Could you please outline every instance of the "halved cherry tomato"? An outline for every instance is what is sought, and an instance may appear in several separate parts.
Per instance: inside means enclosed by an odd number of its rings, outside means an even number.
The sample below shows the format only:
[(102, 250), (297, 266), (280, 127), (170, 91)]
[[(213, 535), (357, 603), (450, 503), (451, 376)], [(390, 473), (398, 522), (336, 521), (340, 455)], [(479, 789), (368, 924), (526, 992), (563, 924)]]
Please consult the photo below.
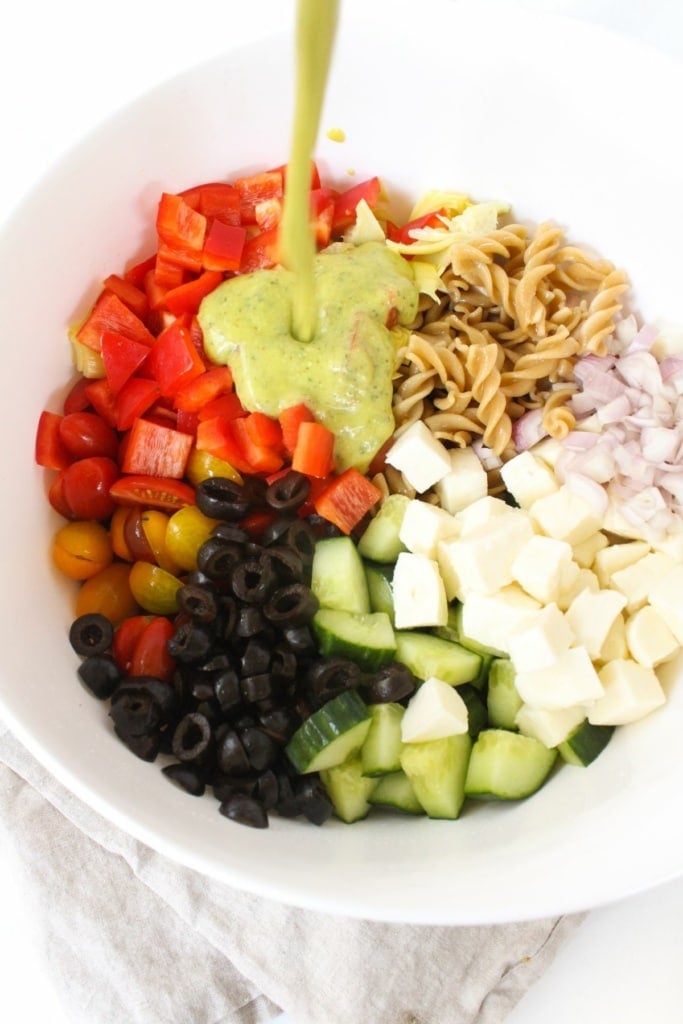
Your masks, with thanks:
[(118, 447), (118, 438), (115, 430), (98, 415), (87, 411), (69, 413), (62, 418), (58, 428), (60, 437), (65, 448), (73, 459), (80, 459), (92, 456), (106, 456), (110, 458), (116, 458)]
[(79, 377), (68, 392), (63, 403), (63, 413), (67, 415), (73, 412), (79, 412), (88, 409), (91, 405), (91, 401), (87, 393), (87, 387), (92, 382), (89, 378)]
[(174, 626), (168, 618), (160, 616), (150, 620), (137, 638), (130, 661), (130, 676), (151, 676), (162, 679), (169, 680), (172, 676), (175, 669), (174, 659), (168, 653), (167, 646), (174, 633)]
[(95, 412), (107, 423), (113, 427), (117, 427), (117, 400), (106, 378), (88, 380), (84, 390)]
[(101, 523), (80, 520), (69, 523), (59, 529), (54, 538), (51, 552), (53, 561), (57, 568), (69, 578), (82, 581), (95, 575), (113, 561), (113, 550), (108, 530)]
[(112, 653), (121, 672), (125, 675), (130, 675), (134, 651), (138, 641), (153, 618), (151, 615), (132, 615), (121, 622), (115, 632), (112, 647)]
[(195, 496), (193, 488), (178, 480), (137, 474), (120, 476), (110, 488), (110, 496), (116, 503), (131, 505), (140, 505), (162, 509), (173, 510), (195, 503)]
[(110, 489), (120, 475), (118, 465), (112, 458), (100, 456), (81, 458), (63, 470), (62, 484), (64, 499), (75, 517), (82, 519), (103, 520), (109, 517), (114, 510), (116, 504), (110, 496)]
[(73, 457), (64, 444), (60, 434), (60, 428), (63, 417), (50, 411), (44, 410), (40, 415), (37, 428), (35, 443), (35, 460), (38, 465), (51, 470), (63, 470), (71, 463)]

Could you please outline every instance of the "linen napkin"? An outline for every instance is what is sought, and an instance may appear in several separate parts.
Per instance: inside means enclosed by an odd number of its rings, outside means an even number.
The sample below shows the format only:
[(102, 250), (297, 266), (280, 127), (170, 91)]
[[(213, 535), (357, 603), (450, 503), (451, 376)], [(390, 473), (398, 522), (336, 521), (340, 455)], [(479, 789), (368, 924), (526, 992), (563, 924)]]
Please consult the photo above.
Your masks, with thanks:
[(172, 862), (110, 824), (64, 788), (0, 723), (0, 834), (7, 847), (40, 941), (45, 965), (73, 1024), (262, 1024), (285, 1010), (295, 1024), (499, 1024), (552, 960), (564, 940), (580, 925), (582, 915), (484, 927), (455, 927), (398, 925), (355, 920), (290, 907), (236, 890)]

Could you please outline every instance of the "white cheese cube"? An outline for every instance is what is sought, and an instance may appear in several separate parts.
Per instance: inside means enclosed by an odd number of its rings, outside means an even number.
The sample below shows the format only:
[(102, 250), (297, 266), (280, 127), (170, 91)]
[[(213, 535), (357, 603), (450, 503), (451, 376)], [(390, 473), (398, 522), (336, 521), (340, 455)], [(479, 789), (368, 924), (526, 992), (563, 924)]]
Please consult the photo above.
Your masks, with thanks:
[(678, 566), (669, 573), (650, 591), (649, 602), (658, 613), (681, 645), (683, 642), (683, 566)]
[(496, 517), (511, 512), (511, 507), (501, 499), (488, 495), (478, 499), (456, 513), (454, 517), (458, 525), (460, 535), (465, 536), (474, 529)]
[[(472, 591), (493, 595), (503, 587), (513, 582), (512, 563), (534, 533), (529, 517), (519, 510), (511, 510), (508, 514), (496, 517), (470, 531), (467, 536), (441, 542), (438, 547), (438, 562), (447, 584), (447, 592), (450, 600), (454, 595), (463, 600)], [(458, 590), (453, 594), (450, 590), (451, 583), (457, 579)]]
[(558, 597), (557, 603), (561, 610), (566, 611), (578, 595), (585, 590), (594, 593), (600, 589), (596, 574), (590, 569), (579, 568), (573, 560), (562, 580)]
[(667, 534), (666, 536), (653, 542), (653, 548), (668, 555), (678, 563), (683, 564), (683, 529), (682, 531)]
[(623, 543), (613, 544), (596, 553), (593, 566), (601, 587), (612, 587), (612, 574), (633, 564), (650, 552), (650, 546), (645, 541), (631, 541)]
[(527, 509), (537, 500), (558, 490), (559, 485), (553, 471), (539, 458), (530, 451), (524, 451), (512, 458), (501, 467), (500, 474), (508, 490), (513, 496), (520, 507)]
[(410, 552), (422, 554), (432, 559), (436, 558), (437, 547), (440, 540), (459, 534), (459, 527), (456, 519), (442, 508), (415, 498), (406, 507), (399, 533), (399, 539)]
[(476, 452), (470, 447), (464, 448), (454, 448), (447, 452), (449, 461), (446, 473), (442, 474), (436, 483), (436, 491), (441, 507), (453, 514), (466, 507), (475, 501), (487, 495), (488, 491), (488, 476)]
[(594, 701), (602, 696), (603, 688), (587, 651), (582, 647), (574, 647), (567, 649), (550, 667), (517, 673), (515, 684), (522, 700), (533, 707), (543, 708), (551, 710), (565, 708)]
[(603, 663), (614, 659), (625, 658), (628, 656), (628, 649), (626, 637), (626, 627), (624, 615), (620, 614), (613, 623), (606, 637), (598, 657), (596, 660)]
[(404, 743), (413, 743), (444, 738), (453, 735), (465, 734), (468, 730), (468, 713), (466, 705), (456, 688), (435, 677), (430, 677), (421, 684), (409, 702), (401, 721), (401, 738)]
[(529, 509), (530, 514), (542, 533), (573, 545), (581, 543), (601, 527), (602, 521), (600, 516), (586, 500), (574, 492), (565, 484), (556, 491), (536, 500)]
[(646, 541), (645, 528), (645, 524), (640, 525), (630, 522), (623, 516), (620, 503), (616, 500), (610, 500), (606, 511), (603, 520), (602, 528), (609, 533), (622, 538), (639, 541)]
[(625, 640), (632, 658), (640, 664), (652, 668), (672, 658), (679, 650), (679, 642), (654, 607), (648, 604), (629, 616), (625, 623)]
[(515, 723), (522, 734), (536, 738), (547, 747), (551, 749), (564, 741), (586, 718), (586, 709), (581, 705), (565, 708), (552, 710), (522, 705), (515, 718)]
[(531, 450), (535, 457), (539, 458), (552, 469), (554, 469), (559, 458), (566, 450), (563, 444), (555, 438), (546, 437), (535, 444)]
[(557, 601), (562, 588), (567, 588), (569, 576), (575, 576), (578, 572), (578, 565), (572, 573), (572, 547), (565, 542), (539, 534), (533, 534), (512, 563), (511, 569), (513, 577), (527, 593), (543, 603)]
[(567, 620), (575, 636), (577, 645), (584, 646), (593, 660), (599, 657), (611, 628), (626, 604), (626, 599), (622, 593), (607, 589), (592, 592), (586, 589), (575, 597), (566, 612)]
[(409, 629), (419, 627), (447, 625), (448, 609), (445, 588), (436, 562), (424, 555), (407, 552), (400, 552), (394, 568), (392, 587), (394, 604), (394, 621), (397, 629)]
[(386, 461), (395, 468), (402, 472), (410, 485), (420, 494), (434, 485), (452, 469), (448, 450), (431, 432), (422, 420), (418, 420), (405, 430), (396, 440), (386, 455)]
[(539, 603), (514, 584), (504, 588), (494, 595), (486, 595), (475, 592), (470, 593), (462, 607), (462, 630), (465, 637), (501, 654), (509, 654), (509, 638), (527, 623), (541, 607)]
[(608, 663), (600, 669), (599, 677), (604, 689), (604, 695), (588, 709), (588, 720), (592, 725), (621, 725), (630, 723), (642, 718), (665, 703), (665, 694), (653, 669), (640, 665), (629, 659), (619, 659)]
[(573, 558), (581, 568), (591, 568), (598, 552), (609, 546), (609, 540), (600, 530), (582, 542), (573, 547)]
[(612, 587), (620, 591), (626, 597), (627, 605), (627, 610), (630, 614), (646, 603), (651, 590), (677, 565), (669, 556), (659, 552), (650, 552), (633, 564), (612, 573)]
[(510, 657), (517, 672), (541, 669), (553, 665), (556, 661), (570, 646), (573, 641), (574, 636), (567, 619), (554, 602), (544, 607), (529, 621), (520, 627), (519, 631), (510, 636), (508, 645)]

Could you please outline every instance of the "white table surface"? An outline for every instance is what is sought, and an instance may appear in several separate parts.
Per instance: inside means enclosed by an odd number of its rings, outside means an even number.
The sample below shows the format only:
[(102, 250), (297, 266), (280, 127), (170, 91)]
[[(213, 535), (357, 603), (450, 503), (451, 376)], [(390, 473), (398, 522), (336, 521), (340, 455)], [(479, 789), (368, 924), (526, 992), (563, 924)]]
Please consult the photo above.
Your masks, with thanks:
[[(42, 0), (23, 0), (4, 9), (0, 71), (0, 140), (0, 221), (38, 176), (91, 126), (157, 81), (222, 51), (224, 38), (219, 31), (206, 31), (206, 25), (219, 25), (222, 12), (231, 37), (246, 41), (261, 34), (264, 24), (285, 28), (290, 25), (293, 0), (255, 0), (247, 5), (206, 0), (194, 6), (172, 0), (163, 3), (119, 0), (113, 5), (67, 0), (49, 6)], [(675, 1024), (683, 1019), (683, 878), (612, 906), (592, 911), (578, 933), (565, 946), (550, 969), (509, 1016), (506, 1024), (570, 1024), (579, 1019), (585, 1024), (640, 1024), (644, 1021)], [(32, 928), (13, 882), (6, 851), (0, 847), (0, 986), (4, 1019), (10, 1024), (71, 1024), (60, 1006), (40, 957)], [(677, 0), (509, 0), (529, 9), (566, 14), (628, 33), (683, 60), (683, 5)], [(680, 131), (679, 106), (672, 102), (672, 130)], [(275, 1024), (298, 1024), (283, 1014)], [(396, 0), (397, 4), (413, 2), (419, 11), (419, 0)], [(559, 73), (572, 73), (570, 61)]]

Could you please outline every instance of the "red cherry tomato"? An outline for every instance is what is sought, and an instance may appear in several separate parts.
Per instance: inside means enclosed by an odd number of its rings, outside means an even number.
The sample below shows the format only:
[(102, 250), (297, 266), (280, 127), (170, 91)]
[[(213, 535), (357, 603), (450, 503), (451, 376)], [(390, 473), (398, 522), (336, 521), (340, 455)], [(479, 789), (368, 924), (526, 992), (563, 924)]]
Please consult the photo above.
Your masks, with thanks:
[(96, 456), (78, 460), (62, 472), (62, 497), (75, 518), (83, 519), (104, 520), (113, 513), (116, 504), (110, 495), (110, 489), (119, 476), (119, 468), (112, 458)]
[(64, 416), (59, 423), (59, 435), (63, 445), (73, 458), (78, 459), (94, 456), (105, 456), (111, 458), (116, 456), (118, 448), (118, 438), (116, 432), (95, 413), (86, 411), (77, 411)]
[(116, 629), (112, 646), (112, 653), (121, 672), (125, 675), (130, 675), (133, 656), (137, 643), (153, 618), (148, 615), (133, 615), (122, 622)]
[(175, 667), (174, 659), (168, 654), (167, 645), (174, 633), (174, 627), (171, 621), (163, 616), (152, 619), (146, 626), (138, 638), (132, 653), (130, 672), (130, 676), (152, 676), (166, 680), (171, 680)]

